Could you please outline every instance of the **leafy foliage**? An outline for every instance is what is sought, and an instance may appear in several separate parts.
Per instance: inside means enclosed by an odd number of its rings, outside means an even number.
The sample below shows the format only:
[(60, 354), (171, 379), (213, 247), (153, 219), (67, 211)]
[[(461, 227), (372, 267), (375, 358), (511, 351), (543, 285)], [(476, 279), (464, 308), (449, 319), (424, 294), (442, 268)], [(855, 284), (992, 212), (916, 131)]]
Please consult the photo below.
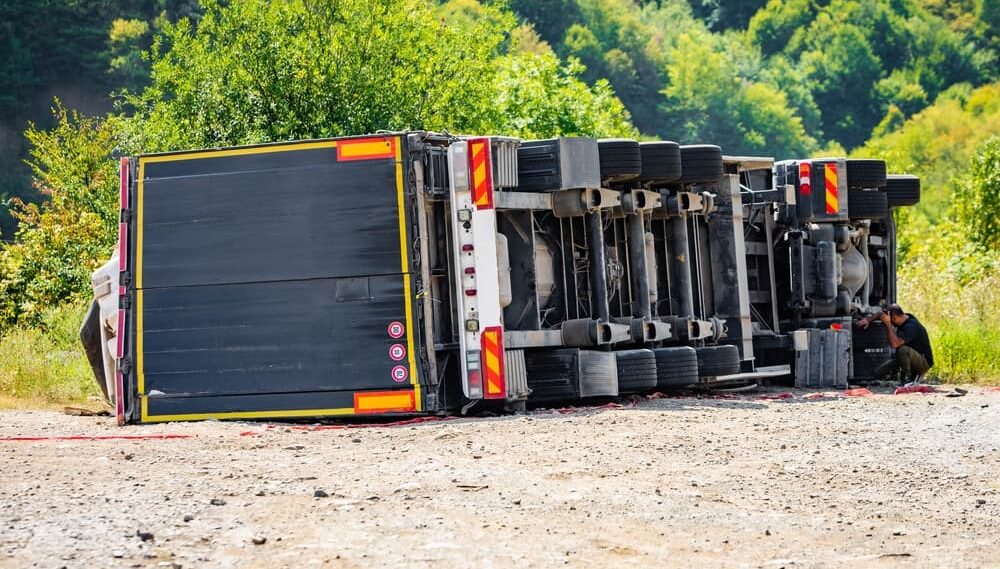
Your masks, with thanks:
[(931, 334), (936, 362), (933, 372), (950, 380), (961, 381), (1000, 377), (1000, 309), (1000, 251), (995, 242), (1000, 210), (1000, 181), (996, 165), (1000, 159), (1000, 98), (1000, 82), (974, 89), (960, 85), (939, 96), (937, 102), (900, 124), (895, 130), (872, 139), (855, 155), (885, 157), (891, 171), (918, 174), (923, 185), (920, 205), (895, 211), (901, 260), (897, 278), (900, 304), (920, 317)]
[[(235, 0), (226, 3), (206, 2), (204, 15), (197, 28), (188, 20), (161, 22), (162, 34), (153, 45), (151, 82), (142, 92), (126, 95), (139, 114), (132, 117), (88, 118), (57, 105), (53, 130), (29, 127), (30, 161), (37, 187), (48, 199), (41, 205), (16, 201), (13, 212), (20, 224), (15, 243), (0, 249), (0, 327), (39, 323), (44, 308), (88, 294), (90, 274), (113, 247), (118, 214), (116, 165), (108, 156), (116, 145), (138, 152), (368, 133), (383, 129), (425, 129), (514, 134), (533, 138), (575, 133), (602, 136), (636, 136), (627, 112), (605, 81), (590, 87), (579, 78), (582, 68), (577, 62), (563, 63), (550, 51), (538, 53), (509, 48), (508, 34), (516, 25), (509, 13), (464, 0), (453, 0), (440, 10), (421, 0), (348, 0), (335, 4), (304, 0), (274, 3), (261, 0)], [(141, 22), (117, 21), (113, 33), (127, 44), (148, 32)], [(119, 70), (137, 69), (138, 64), (125, 48)]]
[(967, 229), (970, 240), (985, 251), (1000, 251), (1000, 136), (993, 136), (984, 143), (971, 162), (969, 176), (961, 188), (957, 205), (958, 220)]
[(680, 134), (683, 141), (711, 141), (734, 153), (763, 154), (786, 158), (807, 155), (816, 145), (816, 141), (806, 134), (800, 117), (789, 107), (787, 94), (766, 83), (739, 78), (735, 71), (736, 66), (725, 57), (727, 52), (714, 49), (710, 39), (703, 35), (685, 34), (680, 37), (672, 55), (676, 63), (670, 67), (670, 83), (664, 92), (666, 96), (663, 112), (678, 122), (669, 130)]
[(117, 137), (115, 122), (83, 117), (58, 105), (54, 111), (58, 125), (50, 131), (41, 131), (32, 126), (26, 134), (33, 146), (30, 161), (38, 189), (49, 199), (41, 205), (15, 202), (13, 211), (20, 223), (16, 242), (0, 249), (0, 328), (17, 323), (38, 323), (44, 310), (70, 299), (78, 298), (89, 290), (90, 274), (113, 247), (117, 233), (117, 167), (108, 157)]
[(417, 128), (469, 132), (528, 132), (538, 135), (629, 132), (628, 116), (605, 85), (591, 90), (576, 78), (580, 67), (560, 66), (555, 57), (523, 54), (504, 55), (506, 35), (516, 26), (509, 14), (484, 5), (449, 3), (444, 21), (436, 9), (423, 0), (346, 0), (335, 4), (303, 0), (275, 3), (262, 0), (237, 0), (229, 3), (205, 2), (203, 17), (196, 28), (187, 20), (165, 25), (152, 50), (152, 83), (143, 93), (128, 99), (139, 111), (142, 139), (138, 144), (145, 151), (309, 138)]

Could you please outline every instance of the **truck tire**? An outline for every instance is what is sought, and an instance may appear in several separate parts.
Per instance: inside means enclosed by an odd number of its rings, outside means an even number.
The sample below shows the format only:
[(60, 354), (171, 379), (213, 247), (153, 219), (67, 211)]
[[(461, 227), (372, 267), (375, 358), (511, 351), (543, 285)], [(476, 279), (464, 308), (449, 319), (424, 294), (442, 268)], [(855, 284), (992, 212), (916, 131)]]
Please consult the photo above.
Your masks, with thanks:
[(629, 139), (600, 139), (598, 143), (600, 166), (600, 175), (603, 180), (622, 181), (638, 177), (642, 171), (642, 160), (639, 142)]
[(529, 397), (529, 401), (569, 401), (579, 397), (576, 379), (577, 349), (558, 349), (556, 350), (525, 350), (525, 356), (526, 376), (528, 385), (532, 392)]
[(641, 163), (641, 170), (640, 181), (655, 183), (667, 183), (672, 182), (680, 178), (682, 173), (680, 146), (675, 142), (663, 141), (640, 143)]
[(883, 160), (865, 159), (850, 159), (846, 161), (847, 175), (847, 185), (849, 189), (874, 188), (879, 188), (885, 185), (887, 176), (886, 165)]
[(883, 190), (887, 197), (888, 207), (907, 206), (912, 206), (918, 204), (920, 200), (921, 187), (919, 177), (911, 175), (889, 175), (886, 180), (886, 184)]
[(655, 354), (650, 349), (635, 349), (615, 352), (618, 374), (618, 388), (620, 393), (639, 393), (654, 389), (657, 385), (657, 364)]
[(95, 380), (101, 391), (105, 400), (110, 401), (104, 368), (100, 315), (100, 308), (96, 298), (90, 305), (81, 325), (79, 336), (86, 356), (93, 373)]
[(698, 360), (697, 353), (694, 348), (687, 346), (657, 348), (653, 350), (657, 367), (657, 388), (673, 388), (696, 384), (698, 380)]
[(735, 374), (740, 372), (740, 360), (738, 348), (732, 345), (725, 344), (723, 345), (707, 346), (695, 348), (697, 356), (700, 377), (715, 377)]
[(724, 168), (722, 151), (719, 146), (711, 145), (686, 145), (680, 147), (682, 170), (681, 176), (676, 182), (681, 183), (712, 183), (721, 180), (724, 175)]
[(888, 214), (888, 209), (887, 194), (879, 191), (848, 190), (848, 215), (850, 219), (884, 219)]

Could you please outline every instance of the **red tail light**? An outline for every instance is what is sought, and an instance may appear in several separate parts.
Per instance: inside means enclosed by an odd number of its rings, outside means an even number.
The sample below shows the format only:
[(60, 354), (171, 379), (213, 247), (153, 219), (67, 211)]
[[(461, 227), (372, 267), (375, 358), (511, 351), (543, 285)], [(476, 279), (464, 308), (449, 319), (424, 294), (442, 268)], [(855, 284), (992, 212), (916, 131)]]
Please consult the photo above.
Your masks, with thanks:
[(799, 175), (800, 195), (806, 196), (811, 194), (811, 162), (801, 162), (799, 165)]

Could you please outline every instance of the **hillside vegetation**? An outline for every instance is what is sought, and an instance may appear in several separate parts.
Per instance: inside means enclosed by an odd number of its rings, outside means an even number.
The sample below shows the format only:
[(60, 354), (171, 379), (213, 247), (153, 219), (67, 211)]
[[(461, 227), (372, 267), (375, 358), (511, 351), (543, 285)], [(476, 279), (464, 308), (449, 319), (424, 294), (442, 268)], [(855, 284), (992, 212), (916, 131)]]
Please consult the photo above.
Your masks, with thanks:
[(1000, 197), (997, 169), (1000, 128), (1000, 4), (986, 0), (749, 0), (733, 2), (714, 0), (289, 0), (281, 3), (262, 0), (85, 0), (61, 4), (28, 0), (0, 5), (0, 160), (0, 187), (10, 211), (0, 222), (6, 243), (0, 251), (0, 328), (6, 334), (46, 334), (49, 310), (88, 296), (88, 275), (115, 242), (116, 180), (111, 152), (132, 153), (419, 128), (510, 134), (530, 138), (564, 135), (621, 136), (717, 143), (729, 154), (760, 154), (783, 158), (836, 154), (885, 158), (893, 171), (920, 174), (924, 183), (922, 204), (898, 212), (901, 232), (900, 298), (928, 324), (941, 353), (936, 372), (949, 379), (1000, 378), (1000, 299), (996, 296)]

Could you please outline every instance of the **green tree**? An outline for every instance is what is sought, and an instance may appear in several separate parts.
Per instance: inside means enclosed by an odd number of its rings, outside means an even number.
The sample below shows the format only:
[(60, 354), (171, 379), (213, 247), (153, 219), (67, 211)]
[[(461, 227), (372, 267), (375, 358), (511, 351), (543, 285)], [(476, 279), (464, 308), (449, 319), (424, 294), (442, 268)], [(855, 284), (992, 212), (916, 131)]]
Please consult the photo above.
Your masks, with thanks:
[[(165, 25), (152, 50), (152, 84), (141, 94), (128, 99), (139, 111), (130, 146), (150, 150), (203, 147), (420, 128), (464, 132), (506, 132), (535, 120), (536, 106), (496, 105), (497, 99), (516, 100), (501, 91), (524, 81), (529, 88), (539, 73), (554, 81), (553, 89), (571, 89), (578, 100), (552, 96), (543, 111), (572, 117), (578, 108), (597, 109), (597, 103), (612, 105), (597, 116), (628, 123), (628, 114), (614, 111), (614, 97), (599, 84), (593, 92), (575, 77), (581, 68), (560, 69), (554, 58), (506, 57), (508, 35), (517, 25), (511, 13), (458, 0), (443, 5), (445, 19), (438, 7), (423, 0), (344, 0), (338, 3), (298, 0), (276, 3), (263, 0), (236, 0), (225, 3), (206, 1), (203, 16), (197, 28), (185, 20)], [(594, 130), (619, 130), (620, 124), (601, 125), (588, 119)], [(531, 130), (544, 136), (558, 135), (564, 130)], [(565, 126), (577, 134), (588, 131), (584, 126)]]
[(883, 74), (880, 60), (862, 31), (855, 25), (838, 21), (826, 13), (820, 13), (814, 26), (827, 32), (821, 37), (810, 39), (811, 49), (802, 54), (799, 65), (805, 79), (812, 87), (813, 97), (822, 114), (825, 134), (847, 147), (855, 147), (863, 143), (882, 116), (881, 108), (875, 97), (874, 86)]
[(506, 56), (499, 61), (500, 71), (495, 90), (495, 110), (499, 114), (497, 132), (528, 138), (542, 138), (560, 135), (583, 135), (603, 137), (634, 137), (638, 135), (623, 104), (615, 95), (608, 82), (600, 79), (591, 87), (579, 79), (583, 67), (574, 60), (562, 65), (554, 54), (521, 53)]
[(90, 274), (109, 253), (116, 239), (118, 178), (117, 167), (109, 155), (117, 137), (116, 122), (85, 117), (57, 105), (54, 111), (56, 126), (48, 131), (39, 130), (32, 124), (26, 133), (31, 145), (29, 163), (34, 173), (36, 187), (48, 198), (40, 205), (15, 201), (13, 211), (20, 223), (16, 242), (0, 248), (0, 328), (17, 323), (36, 323), (45, 310), (64, 301), (85, 295), (90, 287)]
[(815, 15), (813, 4), (810, 0), (768, 0), (764, 9), (758, 11), (751, 19), (749, 23), (748, 32), (753, 42), (761, 48), (765, 54), (771, 55), (781, 52), (788, 46), (797, 30), (803, 30)]
[(756, 12), (766, 4), (766, 0), (739, 0), (735, 1), (711, 0), (690, 0), (692, 11), (697, 17), (705, 21), (712, 30), (718, 31), (736, 28), (741, 29), (745, 28)]
[(685, 33), (679, 40), (668, 68), (669, 83), (663, 92), (666, 98), (662, 110), (669, 118), (672, 132), (683, 142), (709, 142), (721, 145), (727, 152), (736, 153), (765, 154), (783, 158), (807, 155), (816, 145), (816, 141), (805, 133), (801, 118), (789, 106), (785, 93), (766, 83), (744, 79), (737, 74), (738, 66), (711, 42), (711, 37)]
[(148, 22), (137, 19), (117, 19), (112, 22), (109, 34), (109, 72), (117, 86), (133, 92), (140, 90), (148, 81), (149, 72), (147, 63), (142, 56), (143, 51), (149, 47), (149, 40), (150, 26)]
[(551, 45), (556, 45), (561, 42), (569, 26), (579, 21), (580, 17), (579, 7), (575, 0), (508, 0), (509, 7), (521, 18), (531, 23), (542, 38)]
[(970, 162), (968, 177), (960, 187), (957, 206), (959, 222), (966, 228), (970, 240), (985, 251), (1000, 251), (1000, 136), (993, 136), (984, 143)]

